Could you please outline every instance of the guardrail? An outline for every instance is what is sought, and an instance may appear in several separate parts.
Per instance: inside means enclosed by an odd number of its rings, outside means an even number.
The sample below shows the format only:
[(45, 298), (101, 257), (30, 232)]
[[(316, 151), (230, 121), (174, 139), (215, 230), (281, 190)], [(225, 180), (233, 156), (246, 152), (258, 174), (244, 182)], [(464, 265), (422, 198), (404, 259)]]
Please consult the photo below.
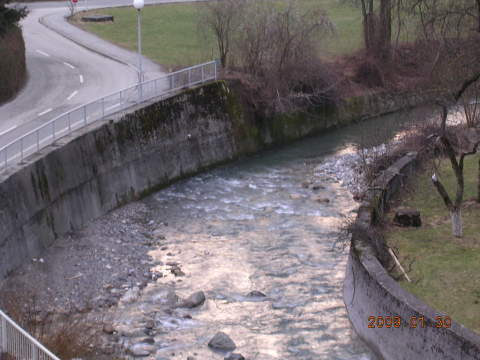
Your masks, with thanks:
[(0, 159), (1, 169), (5, 170), (9, 165), (22, 162), (26, 156), (33, 154), (53, 143), (60, 138), (65, 136), (94, 122), (103, 119), (107, 116), (153, 98), (164, 95), (169, 95), (181, 89), (217, 79), (217, 61), (212, 61), (177, 71), (153, 80), (149, 80), (103, 97), (95, 101), (80, 106), (58, 116), (33, 130), (28, 132), (15, 140), (0, 148)]
[(9, 354), (13, 359), (24, 360), (61, 360), (53, 354), (18, 325), (10, 318), (5, 313), (0, 310), (0, 359), (3, 354)]

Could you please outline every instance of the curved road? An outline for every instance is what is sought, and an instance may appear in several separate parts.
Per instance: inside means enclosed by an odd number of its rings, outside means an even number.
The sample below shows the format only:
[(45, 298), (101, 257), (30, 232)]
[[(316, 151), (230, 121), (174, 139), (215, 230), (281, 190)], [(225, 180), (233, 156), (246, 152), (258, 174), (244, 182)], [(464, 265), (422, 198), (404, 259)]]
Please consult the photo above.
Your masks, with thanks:
[[(0, 106), (0, 146), (4, 145), (26, 132), (70, 109), (132, 85), (137, 81), (137, 72), (136, 68), (137, 56), (135, 52), (131, 52), (100, 39), (93, 34), (87, 33), (66, 22), (65, 17), (69, 12), (63, 2), (45, 2), (39, 3), (27, 4), (31, 13), (21, 22), (26, 46), (28, 81), (24, 88), (13, 100)], [(164, 75), (160, 66), (145, 58), (143, 64), (146, 80)], [(124, 6), (132, 2), (124, 0), (88, 0), (89, 8)], [(165, 2), (163, 1), (147, 1), (146, 3)], [(83, 9), (82, 3), (79, 9)]]

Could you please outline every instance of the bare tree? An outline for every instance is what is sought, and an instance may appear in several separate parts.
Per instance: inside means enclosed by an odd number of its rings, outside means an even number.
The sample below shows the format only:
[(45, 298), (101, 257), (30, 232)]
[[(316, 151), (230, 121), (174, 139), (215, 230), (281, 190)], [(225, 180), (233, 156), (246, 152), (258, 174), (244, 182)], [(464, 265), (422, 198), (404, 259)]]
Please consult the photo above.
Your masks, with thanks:
[[(450, 213), (452, 224), (452, 234), (457, 237), (463, 237), (462, 208), (465, 184), (464, 181), (464, 161), (467, 156), (476, 154), (480, 143), (480, 129), (477, 128), (477, 119), (472, 118), (472, 110), (467, 108), (466, 112), (469, 112), (465, 126), (457, 126), (452, 129), (447, 127), (448, 111), (448, 105), (452, 103), (446, 103), (439, 104), (442, 110), (441, 119), (441, 133), (436, 135), (436, 143), (450, 161), (456, 181), (456, 193), (454, 199), (451, 198), (438, 176), (434, 173), (432, 177), (432, 182)], [(480, 71), (472, 75), (464, 81), (459, 90), (455, 91), (453, 94), (454, 103), (461, 102), (463, 97), (463, 102), (468, 101), (468, 90), (474, 87), (480, 77)]]
[[(462, 99), (462, 107), (466, 122), (468, 128), (478, 128), (480, 125), (480, 85), (476, 82), (466, 91), (465, 95)], [(480, 202), (480, 157), (478, 162), (477, 183), (477, 202)]]
[(406, 0), (410, 9), (420, 20), (421, 27), (424, 38), (429, 40), (442, 37), (447, 33), (451, 34), (455, 31), (457, 35), (465, 34), (466, 31), (471, 31), (480, 32), (480, 0)]
[(232, 42), (241, 20), (243, 16), (243, 11), (246, 1), (247, 0), (219, 0), (206, 3), (207, 10), (204, 14), (201, 19), (202, 24), (208, 28), (215, 36), (222, 66), (226, 68), (229, 53), (230, 53)]
[(404, 0), (344, 0), (353, 3), (361, 9), (363, 28), (364, 43), (367, 54), (372, 57), (383, 62), (387, 62), (391, 60), (392, 56), (392, 45), (394, 33), (393, 24), (397, 25), (395, 32), (396, 44), (398, 42), (403, 22), (402, 17), (404, 14), (403, 10), (404, 4)]
[(320, 9), (303, 10), (293, 1), (277, 6), (262, 1), (250, 0), (226, 0), (214, 3), (207, 7), (207, 19), (204, 23), (215, 35), (223, 64), (228, 68), (242, 73), (256, 92), (255, 101), (262, 103), (263, 112), (282, 112), (299, 102), (311, 101), (333, 93), (333, 78), (318, 57), (320, 43), (325, 34), (333, 31), (333, 26), (325, 12)]

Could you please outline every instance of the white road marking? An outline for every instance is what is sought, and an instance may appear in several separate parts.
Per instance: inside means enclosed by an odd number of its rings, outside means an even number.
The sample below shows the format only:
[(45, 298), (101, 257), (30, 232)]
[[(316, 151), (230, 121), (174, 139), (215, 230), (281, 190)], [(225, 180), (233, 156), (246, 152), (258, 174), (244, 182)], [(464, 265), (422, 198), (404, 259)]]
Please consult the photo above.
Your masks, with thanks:
[(67, 100), (71, 100), (74, 96), (78, 94), (78, 90), (76, 90), (70, 94), (67, 98)]
[(39, 116), (45, 115), (46, 114), (52, 111), (54, 109), (50, 108), (42, 112), (37, 114)]
[(16, 128), (18, 126), (13, 126), (9, 128), (8, 129), (3, 131), (3, 132), (0, 133), (0, 137), (1, 136)]
[(75, 67), (69, 63), (67, 62), (63, 62), (64, 64), (65, 65), (71, 68), (71, 69), (75, 69)]
[(41, 50), (36, 50), (36, 52), (44, 56), (49, 57), (51, 56), (47, 53)]
[(79, 77), (79, 78), (81, 85), (84, 81), (83, 75), (80, 74)]
[(105, 110), (108, 111), (115, 108), (120, 106), (120, 103), (118, 103), (116, 104), (106, 108)]

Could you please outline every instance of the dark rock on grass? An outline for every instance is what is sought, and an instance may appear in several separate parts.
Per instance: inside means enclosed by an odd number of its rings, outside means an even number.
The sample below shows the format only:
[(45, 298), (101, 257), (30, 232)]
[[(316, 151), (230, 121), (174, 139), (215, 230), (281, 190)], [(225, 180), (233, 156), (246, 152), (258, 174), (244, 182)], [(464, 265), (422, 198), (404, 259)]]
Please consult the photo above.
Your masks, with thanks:
[(396, 225), (404, 227), (420, 227), (422, 224), (420, 214), (420, 212), (416, 210), (408, 209), (400, 209), (396, 211), (393, 222)]
[(223, 358), (225, 359), (223, 360), (245, 360), (245, 359), (242, 354), (237, 353), (233, 353), (228, 356)]
[(231, 351), (235, 349), (236, 345), (230, 337), (226, 334), (222, 332), (218, 332), (210, 341), (208, 344), (208, 346), (214, 349), (218, 350), (227, 351)]
[(80, 19), (84, 22), (113, 22), (114, 20), (114, 16), (110, 15), (91, 15), (87, 16), (84, 16)]
[(205, 295), (203, 291), (199, 291), (192, 294), (186, 299), (179, 304), (178, 307), (188, 308), (192, 308), (200, 306), (204, 303), (206, 299)]

